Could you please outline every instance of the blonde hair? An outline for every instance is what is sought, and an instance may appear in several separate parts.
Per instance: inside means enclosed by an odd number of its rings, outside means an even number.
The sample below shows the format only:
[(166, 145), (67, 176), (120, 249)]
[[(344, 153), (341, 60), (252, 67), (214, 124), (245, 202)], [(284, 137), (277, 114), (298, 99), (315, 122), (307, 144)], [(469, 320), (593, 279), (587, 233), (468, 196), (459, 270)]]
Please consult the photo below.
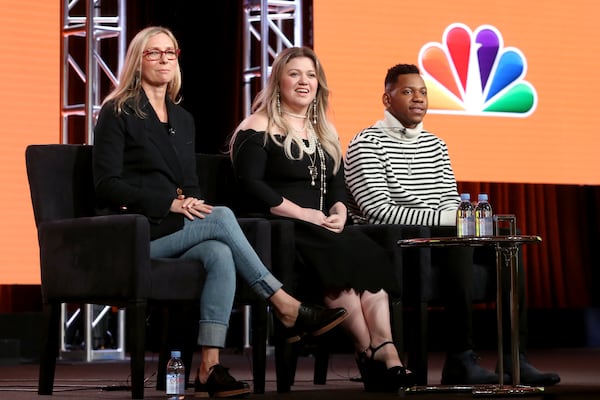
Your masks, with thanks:
[[(281, 114), (277, 104), (279, 100), (279, 82), (285, 71), (285, 67), (293, 58), (302, 57), (310, 58), (314, 62), (318, 83), (317, 93), (315, 98), (316, 102), (310, 105), (307, 116), (314, 131), (323, 148), (334, 160), (334, 172), (338, 171), (341, 164), (342, 152), (337, 131), (327, 118), (329, 90), (325, 73), (314, 51), (307, 47), (291, 47), (285, 49), (278, 54), (273, 63), (266, 87), (258, 93), (252, 104), (252, 113), (261, 112), (266, 113), (268, 120), (267, 133), (273, 142), (283, 146), (286, 156), (290, 159), (301, 159), (304, 155), (301, 140), (294, 135), (286, 135), (282, 144), (275, 138), (276, 132), (271, 128), (276, 127), (283, 132), (291, 132), (291, 128)], [(300, 151), (297, 157), (293, 156), (291, 148), (293, 142), (295, 142)], [(237, 133), (236, 131), (230, 141), (230, 148), (234, 144)]]
[[(148, 40), (152, 37), (159, 34), (166, 34), (172, 42), (175, 50), (179, 50), (178, 43), (174, 35), (168, 28), (157, 26), (150, 26), (138, 32), (131, 41), (128, 48), (123, 68), (120, 75), (118, 84), (108, 96), (104, 99), (103, 103), (114, 100), (115, 113), (119, 114), (123, 112), (123, 106), (128, 100), (133, 99), (132, 107), (136, 115), (142, 118), (146, 117), (141, 100), (142, 87), (141, 84), (141, 73), (142, 59)], [(178, 98), (182, 80), (179, 62), (176, 65), (176, 72), (172, 81), (168, 83), (167, 96), (175, 103), (179, 103), (180, 98)]]

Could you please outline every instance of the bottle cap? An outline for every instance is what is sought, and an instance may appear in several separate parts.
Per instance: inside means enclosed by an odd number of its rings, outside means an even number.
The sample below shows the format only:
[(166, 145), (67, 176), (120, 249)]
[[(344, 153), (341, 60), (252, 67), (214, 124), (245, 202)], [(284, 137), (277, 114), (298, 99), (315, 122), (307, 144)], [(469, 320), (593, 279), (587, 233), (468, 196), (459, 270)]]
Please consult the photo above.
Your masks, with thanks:
[(480, 193), (478, 196), (478, 201), (488, 201), (488, 194), (486, 193)]
[(181, 352), (177, 350), (173, 350), (172, 352), (171, 350), (171, 358), (180, 358), (181, 356)]
[(470, 201), (470, 193), (461, 193), (460, 196), (461, 200), (464, 201)]

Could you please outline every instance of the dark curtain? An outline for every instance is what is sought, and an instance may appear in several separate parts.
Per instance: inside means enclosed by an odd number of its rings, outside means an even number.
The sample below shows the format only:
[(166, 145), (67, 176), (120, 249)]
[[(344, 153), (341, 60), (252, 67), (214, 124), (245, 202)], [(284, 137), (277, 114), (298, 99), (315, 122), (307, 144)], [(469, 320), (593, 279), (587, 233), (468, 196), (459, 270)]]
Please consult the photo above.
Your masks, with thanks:
[(159, 25), (169, 27), (176, 36), (181, 47), (180, 66), (182, 73), (182, 105), (195, 116), (197, 135), (196, 147), (198, 152), (217, 153), (223, 150), (226, 139), (243, 117), (243, 83), (242, 68), (243, 62), (242, 45), (244, 21), (244, 0), (211, 1), (165, 0), (149, 2), (145, 0), (128, 0), (127, 5), (127, 33), (128, 41), (141, 29), (149, 25)]
[(543, 243), (523, 246), (524, 264), (527, 281), (527, 289), (528, 303), (531, 308), (583, 308), (600, 304), (600, 299), (596, 289), (600, 282), (599, 270), (600, 262), (598, 255), (593, 249), (599, 239), (600, 217), (597, 210), (600, 203), (600, 187), (596, 186), (537, 184), (459, 182), (459, 192), (467, 192), (476, 197), (478, 193), (488, 193), (495, 214), (515, 214), (517, 222), (517, 226), (523, 234), (540, 235)]

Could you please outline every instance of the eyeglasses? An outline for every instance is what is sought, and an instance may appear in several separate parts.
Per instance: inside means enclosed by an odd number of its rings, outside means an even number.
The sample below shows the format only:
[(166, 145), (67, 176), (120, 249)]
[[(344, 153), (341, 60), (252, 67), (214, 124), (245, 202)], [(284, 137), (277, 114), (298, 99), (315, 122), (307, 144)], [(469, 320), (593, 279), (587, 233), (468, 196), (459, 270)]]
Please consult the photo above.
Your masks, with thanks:
[(172, 50), (166, 50), (162, 51), (157, 49), (149, 49), (151, 50), (143, 51), (143, 55), (147, 60), (152, 61), (157, 61), (161, 59), (164, 54), (168, 60), (173, 60), (177, 59), (180, 53), (180, 49)]

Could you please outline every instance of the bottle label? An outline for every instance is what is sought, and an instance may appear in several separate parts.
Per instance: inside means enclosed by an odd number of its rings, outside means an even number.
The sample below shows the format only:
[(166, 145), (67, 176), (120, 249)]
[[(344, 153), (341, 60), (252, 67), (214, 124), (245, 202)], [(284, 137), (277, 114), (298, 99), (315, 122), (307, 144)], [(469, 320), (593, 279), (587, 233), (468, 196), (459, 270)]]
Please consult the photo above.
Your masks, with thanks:
[(483, 217), (485, 218), (480, 218), (477, 220), (476, 231), (476, 235), (479, 236), (493, 236), (493, 221), (491, 217)]
[(476, 231), (476, 236), (493, 236), (493, 215), (491, 207), (488, 202), (480, 202), (475, 209)]
[(457, 236), (459, 237), (472, 236), (474, 235), (474, 221), (473, 217), (460, 217), (462, 218), (458, 218), (457, 225)]
[(166, 375), (166, 394), (170, 395), (185, 394), (185, 384), (184, 380), (185, 380), (184, 374), (178, 373), (171, 373)]
[(461, 196), (462, 202), (458, 205), (456, 222), (457, 228), (457, 236), (460, 237), (472, 236), (475, 235), (475, 210), (473, 205), (468, 199), (466, 195), (464, 200), (462, 194)]

